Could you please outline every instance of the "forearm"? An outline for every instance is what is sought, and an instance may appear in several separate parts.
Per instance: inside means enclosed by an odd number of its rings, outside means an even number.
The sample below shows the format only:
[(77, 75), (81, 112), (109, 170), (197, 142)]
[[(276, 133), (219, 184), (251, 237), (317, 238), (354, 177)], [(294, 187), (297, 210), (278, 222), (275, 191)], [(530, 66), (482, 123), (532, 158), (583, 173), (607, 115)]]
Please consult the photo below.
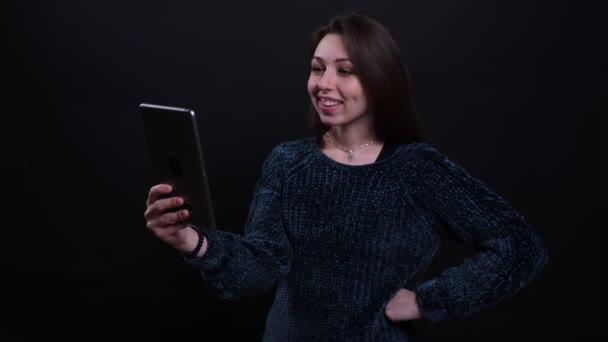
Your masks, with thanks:
[(421, 306), (421, 310), (426, 317), (433, 321), (441, 320), (450, 317), (464, 317), (488, 307), (490, 307), (511, 296), (528, 284), (545, 264), (547, 259), (546, 249), (541, 240), (530, 230), (522, 228), (519, 233), (505, 238), (488, 241), (482, 244), (483, 250), (457, 267), (453, 267), (446, 270), (437, 277), (422, 284), (417, 290), (418, 299)]
[(286, 240), (277, 238), (273, 239), (263, 238), (257, 234), (248, 237), (244, 237), (234, 233), (216, 230), (210, 232), (204, 240), (198, 257), (186, 258), (187, 262), (202, 273), (206, 283), (217, 290), (221, 298), (234, 299), (239, 297), (259, 295), (274, 286), (279, 278), (289, 270), (291, 263), (291, 250)]

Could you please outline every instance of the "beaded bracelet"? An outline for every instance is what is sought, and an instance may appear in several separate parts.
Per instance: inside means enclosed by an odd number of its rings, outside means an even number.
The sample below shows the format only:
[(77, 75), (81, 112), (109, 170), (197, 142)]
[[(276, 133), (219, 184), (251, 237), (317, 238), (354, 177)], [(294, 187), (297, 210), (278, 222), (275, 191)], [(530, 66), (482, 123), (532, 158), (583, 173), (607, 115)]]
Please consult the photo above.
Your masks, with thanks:
[(187, 257), (195, 257), (199, 252), (202, 247), (204, 239), (208, 236), (207, 235), (203, 229), (197, 226), (194, 225), (190, 226), (194, 229), (197, 234), (199, 238), (198, 242), (194, 250), (190, 252), (181, 252), (182, 256)]

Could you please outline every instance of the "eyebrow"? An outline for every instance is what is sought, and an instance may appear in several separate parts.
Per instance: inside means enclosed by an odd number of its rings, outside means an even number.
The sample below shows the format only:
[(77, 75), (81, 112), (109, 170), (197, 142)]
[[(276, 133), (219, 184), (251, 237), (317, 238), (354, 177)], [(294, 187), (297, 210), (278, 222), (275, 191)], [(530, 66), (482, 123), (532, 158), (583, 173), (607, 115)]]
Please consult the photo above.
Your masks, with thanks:
[[(352, 62), (349, 58), (338, 58), (333, 61), (335, 62), (343, 62), (345, 61)], [(313, 59), (314, 60), (320, 60), (321, 62), (325, 62), (322, 58), (318, 56), (314, 56)]]

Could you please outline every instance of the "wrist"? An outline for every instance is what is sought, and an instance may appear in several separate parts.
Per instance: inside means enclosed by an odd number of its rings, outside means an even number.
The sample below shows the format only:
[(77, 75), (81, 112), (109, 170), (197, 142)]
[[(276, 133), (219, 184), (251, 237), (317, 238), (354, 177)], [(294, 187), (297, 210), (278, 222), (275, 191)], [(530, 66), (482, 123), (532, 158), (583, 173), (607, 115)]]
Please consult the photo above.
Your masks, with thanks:
[(205, 231), (201, 227), (195, 226), (190, 226), (196, 236), (196, 238), (192, 240), (196, 241), (195, 246), (191, 245), (186, 248), (181, 252), (182, 256), (186, 257), (195, 258), (202, 256), (205, 252), (207, 243), (206, 239), (207, 235)]

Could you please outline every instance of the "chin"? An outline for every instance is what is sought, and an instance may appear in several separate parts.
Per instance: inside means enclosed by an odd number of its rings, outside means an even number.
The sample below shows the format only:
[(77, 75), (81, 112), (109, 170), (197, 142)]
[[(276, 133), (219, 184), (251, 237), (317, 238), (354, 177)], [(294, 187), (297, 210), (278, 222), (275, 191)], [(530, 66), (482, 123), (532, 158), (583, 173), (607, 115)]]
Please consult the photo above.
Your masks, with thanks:
[(321, 117), (320, 122), (321, 120), (321, 123), (327, 126), (338, 126), (342, 124), (343, 124), (342, 120), (337, 120), (332, 118), (328, 119)]
[(325, 125), (329, 126), (333, 126), (340, 125), (345, 123), (345, 121), (342, 115), (337, 115), (335, 114), (330, 116), (322, 114), (319, 114), (319, 118), (321, 122)]

